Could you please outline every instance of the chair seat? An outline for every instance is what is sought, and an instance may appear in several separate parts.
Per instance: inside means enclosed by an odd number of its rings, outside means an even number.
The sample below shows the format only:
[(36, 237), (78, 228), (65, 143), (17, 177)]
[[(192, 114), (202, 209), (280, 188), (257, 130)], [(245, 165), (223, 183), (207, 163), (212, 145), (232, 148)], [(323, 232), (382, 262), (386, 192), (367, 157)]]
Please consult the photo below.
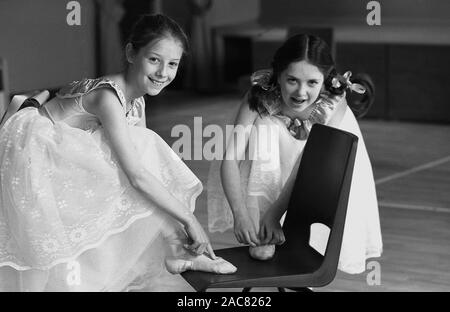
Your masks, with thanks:
[[(202, 272), (186, 271), (182, 275), (197, 291), (201, 291), (207, 288), (216, 287), (297, 287), (310, 286), (315, 278), (315, 273), (322, 263), (324, 257), (308, 245), (299, 249), (297, 245), (295, 250), (286, 245), (282, 245), (277, 248), (275, 255), (272, 259), (264, 261), (257, 260), (250, 257), (247, 246), (223, 249), (215, 251), (216, 255), (225, 259), (237, 267), (237, 272), (229, 275), (224, 275)], [(284, 284), (282, 278), (285, 277)]]

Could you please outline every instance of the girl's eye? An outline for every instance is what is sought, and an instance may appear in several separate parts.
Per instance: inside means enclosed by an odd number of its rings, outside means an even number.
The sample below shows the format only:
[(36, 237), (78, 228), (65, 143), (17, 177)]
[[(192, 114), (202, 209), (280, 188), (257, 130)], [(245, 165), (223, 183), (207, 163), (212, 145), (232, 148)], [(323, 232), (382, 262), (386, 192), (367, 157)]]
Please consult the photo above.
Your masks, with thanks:
[(313, 80), (309, 82), (311, 86), (312, 84), (313, 86), (318, 84), (318, 81)]
[(287, 82), (291, 84), (294, 84), (298, 81), (294, 78), (289, 78), (288, 77)]
[(155, 64), (159, 63), (159, 59), (155, 57), (150, 57), (149, 59), (150, 63)]
[(170, 62), (169, 64), (170, 66), (175, 68), (178, 67), (179, 64), (176, 62)]

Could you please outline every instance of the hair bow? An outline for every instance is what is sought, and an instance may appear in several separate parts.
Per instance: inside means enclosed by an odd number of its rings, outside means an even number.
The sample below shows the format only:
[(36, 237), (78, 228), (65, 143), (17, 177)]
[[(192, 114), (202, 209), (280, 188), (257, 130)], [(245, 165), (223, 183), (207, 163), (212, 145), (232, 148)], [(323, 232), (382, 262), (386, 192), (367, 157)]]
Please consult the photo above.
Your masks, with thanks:
[(262, 89), (267, 91), (272, 89), (275, 87), (274, 86), (271, 82), (273, 71), (270, 69), (263, 69), (261, 70), (256, 71), (251, 75), (250, 79), (252, 86), (257, 85), (261, 87)]
[(364, 94), (366, 90), (365, 87), (360, 84), (356, 83), (352, 83), (350, 80), (352, 73), (351, 71), (348, 71), (344, 73), (344, 75), (337, 74), (337, 76), (332, 79), (332, 86), (335, 88), (340, 88), (344, 84), (345, 88), (360, 94)]

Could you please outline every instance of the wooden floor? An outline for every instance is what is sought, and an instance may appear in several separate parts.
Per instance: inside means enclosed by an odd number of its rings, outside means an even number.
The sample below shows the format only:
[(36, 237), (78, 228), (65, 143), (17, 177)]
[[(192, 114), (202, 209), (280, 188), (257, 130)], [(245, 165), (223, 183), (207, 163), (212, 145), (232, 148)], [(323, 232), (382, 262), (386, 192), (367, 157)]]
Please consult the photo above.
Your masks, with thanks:
[[(381, 258), (373, 259), (380, 264), (381, 274), (380, 284), (370, 286), (367, 281), (370, 277), (371, 268), (362, 274), (354, 275), (338, 272), (335, 280), (329, 285), (314, 291), (450, 291), (450, 125), (441, 125), (371, 120), (363, 120), (359, 122), (371, 159), (377, 186), (384, 250)], [(210, 96), (179, 93), (172, 91), (153, 99), (147, 108), (147, 121), (148, 127), (158, 133), (171, 145), (177, 138), (171, 137), (171, 128), (178, 124), (186, 124), (193, 130), (194, 117), (202, 117), (203, 128), (210, 123), (222, 125), (232, 122), (239, 104), (239, 95)], [(191, 160), (185, 162), (206, 186), (207, 176), (210, 163), (206, 160)], [(230, 231), (223, 234), (212, 233), (210, 236), (215, 249), (238, 245)], [(206, 192), (203, 192), (197, 202), (196, 214), (205, 228), (207, 223), (206, 204)], [(195, 149), (202, 148), (202, 142), (195, 142)], [(258, 291), (275, 291), (275, 289), (254, 289)]]

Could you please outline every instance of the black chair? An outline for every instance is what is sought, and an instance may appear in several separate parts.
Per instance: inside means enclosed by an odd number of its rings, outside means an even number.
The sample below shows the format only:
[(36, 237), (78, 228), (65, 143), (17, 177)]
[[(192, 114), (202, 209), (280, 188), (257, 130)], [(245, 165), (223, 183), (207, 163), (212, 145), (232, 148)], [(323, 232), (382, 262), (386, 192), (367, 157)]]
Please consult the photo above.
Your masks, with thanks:
[[(229, 275), (219, 275), (205, 272), (189, 271), (182, 273), (183, 278), (197, 291), (204, 291), (208, 288), (241, 288), (245, 291), (249, 291), (251, 287), (277, 287), (280, 292), (286, 288), (309, 291), (308, 287), (322, 287), (332, 282), (336, 274), (343, 234), (348, 200), (358, 140), (357, 136), (347, 132), (327, 126), (316, 124), (312, 129), (305, 147), (290, 200), (283, 226), (286, 242), (282, 245), (278, 246), (274, 257), (267, 261), (260, 261), (252, 259), (249, 255), (247, 246), (223, 249), (215, 251), (217, 255), (224, 258), (234, 264), (238, 269), (236, 273)], [(314, 223), (322, 223), (331, 229), (324, 257), (309, 245), (310, 227)]]

